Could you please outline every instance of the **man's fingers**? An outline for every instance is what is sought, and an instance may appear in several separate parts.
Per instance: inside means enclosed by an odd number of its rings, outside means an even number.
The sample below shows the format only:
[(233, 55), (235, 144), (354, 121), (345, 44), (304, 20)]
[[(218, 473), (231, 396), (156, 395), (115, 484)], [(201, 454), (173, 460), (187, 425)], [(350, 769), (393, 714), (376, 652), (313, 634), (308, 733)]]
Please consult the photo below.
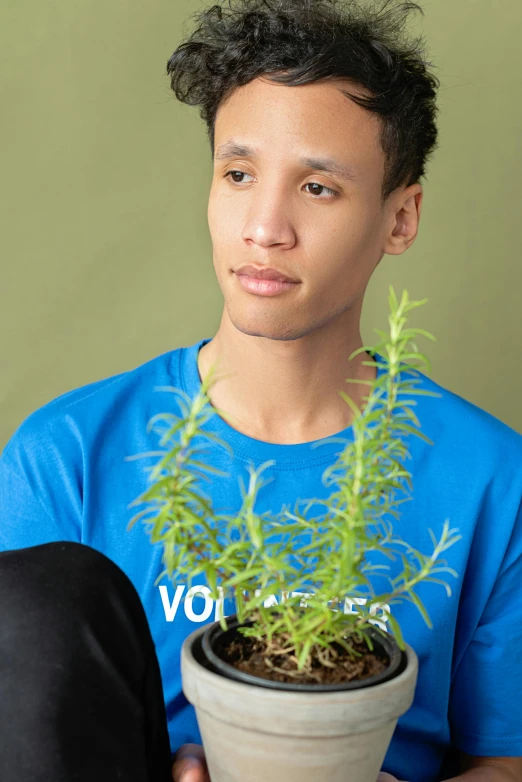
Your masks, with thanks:
[[(172, 770), (172, 777), (174, 782), (210, 782), (210, 779), (204, 753), (203, 747), (195, 744), (186, 744), (179, 748), (175, 755)], [(381, 771), (378, 776), (376, 782), (400, 782), (397, 778), (387, 772)]]
[(172, 771), (172, 777), (175, 782), (210, 782), (208, 771), (202, 746), (194, 744), (188, 744), (183, 746), (175, 753)]
[(174, 782), (207, 782), (208, 778), (205, 774), (204, 770), (200, 762), (187, 760), (184, 760), (174, 764), (172, 774)]

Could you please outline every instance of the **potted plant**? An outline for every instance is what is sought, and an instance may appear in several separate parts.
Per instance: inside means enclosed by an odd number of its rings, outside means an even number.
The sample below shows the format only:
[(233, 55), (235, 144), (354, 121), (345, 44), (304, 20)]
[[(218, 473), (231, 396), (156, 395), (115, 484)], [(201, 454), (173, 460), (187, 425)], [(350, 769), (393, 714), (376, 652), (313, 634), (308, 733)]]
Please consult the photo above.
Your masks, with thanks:
[[(376, 330), (382, 340), (375, 348), (361, 347), (349, 359), (364, 351), (383, 360), (386, 371), (372, 381), (350, 380), (372, 386), (361, 410), (347, 394), (339, 392), (353, 411), (353, 440), (348, 440), (336, 463), (325, 470), (323, 483), (337, 487), (326, 500), (298, 500), (292, 513), (286, 504), (278, 514), (254, 512), (261, 473), (275, 462), (249, 467), (250, 479), (247, 490), (241, 482), (242, 507), (237, 515), (214, 514), (211, 501), (193, 484), (207, 471), (224, 474), (195, 459), (194, 437), (219, 439), (200, 428), (215, 412), (207, 395), (215, 380), (213, 366), (194, 401), (177, 388), (184, 417), (164, 413), (151, 419), (149, 428), (160, 418), (177, 421), (162, 437), (161, 446), (170, 445), (148, 476), (153, 485), (133, 502), (149, 504), (129, 522), (141, 519), (149, 526), (151, 542), (163, 545), (164, 576), (190, 581), (203, 573), (213, 598), (221, 602), (233, 596), (236, 613), (193, 632), (182, 647), (182, 684), (187, 699), (195, 706), (212, 782), (346, 782), (375, 782), (397, 722), (413, 701), (418, 663), (414, 650), (405, 641), (390, 606), (404, 599), (414, 602), (429, 627), (431, 622), (414, 588), (423, 580), (449, 585), (434, 576), (446, 571), (456, 576), (440, 555), (460, 538), (445, 520), (438, 543), (432, 531), (433, 551), (426, 556), (395, 536), (389, 517), (398, 518), (396, 492), (411, 493), (411, 476), (403, 464), (409, 453), (404, 438), (414, 434), (433, 444), (419, 429), (420, 424), (412, 409), (416, 402), (400, 395), (440, 395), (415, 389), (418, 363), (430, 363), (413, 342), (417, 334), (436, 339), (421, 329), (405, 328), (408, 312), (427, 301), (412, 302), (404, 290), (400, 303), (390, 286), (390, 334)], [(387, 578), (388, 589), (376, 595), (371, 576), (388, 568), (372, 561), (372, 553), (403, 563), (401, 574)], [(314, 504), (325, 505), (325, 513), (310, 519), (308, 509)]]

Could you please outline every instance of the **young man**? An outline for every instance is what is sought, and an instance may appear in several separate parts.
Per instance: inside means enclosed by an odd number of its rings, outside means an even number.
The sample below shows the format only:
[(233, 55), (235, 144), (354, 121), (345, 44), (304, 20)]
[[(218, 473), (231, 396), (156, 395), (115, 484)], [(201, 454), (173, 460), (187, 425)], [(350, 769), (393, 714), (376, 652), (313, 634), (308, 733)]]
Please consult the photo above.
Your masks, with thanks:
[[(229, 475), (203, 487), (218, 510), (230, 512), (240, 507), (239, 479), (248, 464), (274, 459), (273, 481), (259, 494), (257, 512), (292, 504), (299, 497), (326, 497), (321, 475), (340, 450), (332, 443), (313, 450), (311, 444), (333, 435), (350, 436), (351, 411), (339, 395), (346, 378), (376, 379), (364, 353), (348, 363), (348, 356), (361, 345), (360, 319), (365, 289), (383, 255), (402, 255), (416, 239), (421, 212), (425, 161), (435, 145), (435, 85), (418, 50), (397, 40), (411, 4), (387, 4), (376, 16), (348, 2), (344, 14), (332, 2), (266, 1), (213, 7), (202, 14), (199, 28), (173, 55), (167, 66), (177, 98), (200, 105), (208, 126), (215, 164), (208, 211), (215, 272), (225, 300), (221, 322), (215, 337), (164, 354), (135, 369), (67, 393), (30, 415), (5, 448), (0, 465), (0, 592), (11, 596), (7, 634), (0, 636), (0, 656), (11, 650), (9, 722), (17, 713), (26, 748), (37, 746), (37, 763), (53, 770), (45, 779), (139, 779), (124, 764), (140, 743), (135, 725), (123, 728), (119, 718), (104, 713), (101, 689), (126, 705), (120, 713), (143, 719), (142, 691), (159, 714), (157, 687), (147, 686), (148, 667), (131, 668), (131, 660), (152, 659), (149, 647), (144, 653), (121, 604), (133, 602), (130, 593), (118, 605), (118, 632), (106, 639), (116, 580), (120, 596), (127, 589), (121, 570), (135, 587), (144, 606), (161, 669), (175, 780), (202, 782), (207, 778), (194, 711), (182, 696), (179, 671), (180, 644), (197, 625), (214, 619), (214, 606), (197, 587), (188, 598), (183, 585), (154, 584), (163, 569), (160, 548), (151, 546), (143, 525), (126, 532), (130, 502), (148, 487), (143, 461), (126, 461), (124, 457), (153, 450), (158, 439), (145, 430), (151, 416), (176, 406), (154, 388), (174, 385), (194, 397), (213, 363), (226, 377), (211, 390), (211, 404), (232, 414), (234, 427), (217, 414), (205, 427), (232, 445), (234, 457), (217, 445), (206, 461)], [(448, 553), (448, 564), (459, 573), (450, 597), (428, 583), (422, 594), (434, 627), (430, 630), (409, 603), (393, 609), (421, 664), (414, 706), (400, 719), (383, 766), (383, 779), (433, 782), (458, 776), (470, 782), (520, 782), (522, 778), (522, 686), (520, 609), (522, 605), (522, 437), (495, 418), (422, 375), (422, 388), (439, 392), (441, 398), (419, 397), (417, 412), (424, 433), (436, 443), (411, 442), (414, 501), (404, 504), (400, 536), (422, 551), (430, 552), (429, 527), (438, 535), (446, 517), (463, 537)], [(8, 782), (22, 776), (39, 780), (23, 749), (0, 743), (0, 768)], [(89, 739), (88, 756), (64, 751), (79, 720)], [(27, 635), (23, 615), (47, 650), (45, 675)], [(149, 765), (162, 730), (144, 721)], [(367, 386), (353, 384), (349, 392), (360, 406)], [(76, 703), (67, 701), (64, 684), (81, 693)], [(118, 568), (118, 575), (101, 561), (94, 552), (105, 554)], [(81, 774), (99, 759), (100, 768), (90, 777)], [(33, 719), (24, 712), (24, 698), (30, 698)], [(286, 286), (269, 283), (282, 275), (290, 281)], [(83, 674), (90, 686), (78, 688)]]

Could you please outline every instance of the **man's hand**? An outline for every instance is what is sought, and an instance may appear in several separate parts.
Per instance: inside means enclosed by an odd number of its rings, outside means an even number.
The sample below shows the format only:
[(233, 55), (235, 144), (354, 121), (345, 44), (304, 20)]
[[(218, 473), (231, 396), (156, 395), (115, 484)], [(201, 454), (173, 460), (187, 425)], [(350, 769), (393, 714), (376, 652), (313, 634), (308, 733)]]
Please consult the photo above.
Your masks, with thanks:
[[(387, 772), (385, 772), (381, 771), (378, 776), (377, 781), (378, 782), (399, 782), (399, 780), (392, 775)], [(405, 781), (400, 781), (403, 782)]]
[[(208, 770), (202, 746), (194, 744), (185, 744), (175, 753), (172, 771), (172, 777), (174, 782), (210, 782)], [(380, 772), (376, 782), (401, 782), (392, 775), (386, 772)]]
[(172, 769), (172, 777), (175, 782), (210, 782), (210, 779), (204, 753), (202, 746), (194, 744), (184, 744), (175, 754)]
[[(172, 771), (172, 777), (174, 782), (210, 782), (208, 770), (202, 746), (194, 744), (185, 744), (175, 753)], [(401, 782), (392, 775), (386, 772), (380, 772), (376, 782)]]

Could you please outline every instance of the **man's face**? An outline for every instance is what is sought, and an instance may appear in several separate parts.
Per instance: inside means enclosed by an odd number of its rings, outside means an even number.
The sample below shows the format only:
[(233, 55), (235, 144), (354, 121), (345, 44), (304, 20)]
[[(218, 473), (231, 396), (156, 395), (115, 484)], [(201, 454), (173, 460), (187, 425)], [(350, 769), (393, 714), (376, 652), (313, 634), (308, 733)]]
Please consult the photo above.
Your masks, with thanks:
[[(377, 116), (361, 108), (340, 92), (340, 88), (355, 90), (348, 82), (326, 82), (290, 87), (259, 78), (235, 90), (219, 108), (216, 119), (214, 172), (208, 207), (208, 219), (213, 248), (213, 262), (229, 318), (236, 328), (246, 334), (278, 340), (295, 340), (341, 316), (362, 300), (368, 280), (384, 254), (385, 239), (390, 230), (390, 214), (381, 201), (385, 156), (379, 143), (380, 123)], [(261, 296), (244, 289), (236, 272), (241, 266), (271, 267), (300, 282), (276, 296)], [(303, 165), (302, 158), (330, 158), (351, 171), (352, 179), (318, 169), (317, 165)], [(250, 148), (251, 154), (235, 151), (230, 158), (218, 159), (226, 144)]]

